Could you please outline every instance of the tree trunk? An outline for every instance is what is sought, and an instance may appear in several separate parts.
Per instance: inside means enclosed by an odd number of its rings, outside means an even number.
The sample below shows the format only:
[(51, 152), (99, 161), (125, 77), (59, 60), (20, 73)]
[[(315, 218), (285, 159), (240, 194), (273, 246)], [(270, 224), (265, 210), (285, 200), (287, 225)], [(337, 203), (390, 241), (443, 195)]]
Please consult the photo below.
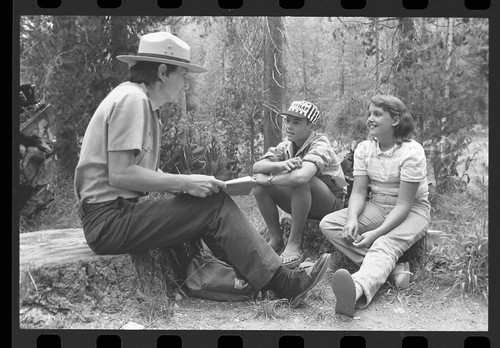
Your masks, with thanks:
[[(445, 69), (446, 73), (448, 73), (451, 65), (451, 56), (453, 48), (453, 38), (454, 24), (454, 20), (453, 18), (449, 18), (447, 19), (448, 23), (447, 42), (447, 55), (445, 63)], [(448, 83), (445, 87), (444, 96), (446, 99), (449, 98), (449, 87)]]
[(340, 82), (340, 98), (342, 99), (345, 93), (345, 57), (344, 59), (345, 51), (345, 41), (343, 36), (342, 35), (341, 51), (341, 55), (340, 59), (341, 63)]
[(303, 32), (301, 32), (301, 36), (302, 60), (302, 65), (303, 85), (303, 91), (304, 99), (308, 101), (308, 85), (307, 76), (306, 55), (306, 51), (304, 45), (304, 41), (305, 41), (304, 37)]
[(281, 17), (267, 17), (265, 22), (266, 28), (265, 43), (264, 86), (264, 98), (265, 106), (263, 122), (264, 142), (264, 148), (267, 149), (272, 146), (276, 146), (282, 139), (281, 132), (282, 119), (279, 115), (283, 106), (284, 84), (285, 79), (282, 49), (283, 43), (283, 23)]
[(127, 34), (127, 17), (117, 16), (110, 16), (110, 41), (109, 52), (112, 58), (111, 62), (112, 66), (112, 74), (116, 76), (117, 82), (122, 81), (125, 77), (128, 71), (127, 65), (117, 60), (116, 56), (123, 54), (127, 54), (126, 36)]
[(379, 71), (380, 67), (379, 68), (380, 62), (380, 58), (379, 35), (379, 31), (378, 22), (376, 18), (374, 25), (375, 31), (375, 50), (376, 48), (375, 55), (375, 60), (376, 58), (375, 67), (375, 82), (378, 90), (379, 86), (379, 79), (380, 81), (379, 75), (380, 75)]
[(78, 76), (78, 72), (81, 68), (74, 58), (74, 49), (79, 46), (78, 38), (72, 34), (76, 32), (76, 24), (73, 18), (64, 16), (57, 19), (54, 16), (55, 27), (55, 34), (59, 38), (60, 46), (56, 51), (61, 52), (56, 58), (57, 64), (53, 72), (47, 79), (47, 94), (52, 95), (53, 100), (59, 101), (59, 105), (55, 104), (54, 109), (58, 111), (55, 124), (56, 136), (57, 141), (54, 146), (54, 151), (57, 158), (58, 172), (72, 175), (78, 159), (78, 151), (74, 126), (75, 109), (71, 106), (67, 108), (63, 106), (67, 96), (73, 93), (77, 93), (78, 83), (71, 86), (62, 85), (69, 76)]
[(406, 17), (399, 19), (398, 27), (400, 31), (401, 35), (401, 40), (398, 46), (398, 59), (396, 67), (396, 71), (404, 70), (410, 68), (413, 64), (414, 55), (413, 54), (413, 49), (415, 38), (415, 25), (412, 18)]
[(255, 124), (254, 120), (255, 114), (255, 110), (253, 111), (251, 115), (248, 122), (249, 131), (250, 151), (250, 166), (252, 166), (255, 161)]

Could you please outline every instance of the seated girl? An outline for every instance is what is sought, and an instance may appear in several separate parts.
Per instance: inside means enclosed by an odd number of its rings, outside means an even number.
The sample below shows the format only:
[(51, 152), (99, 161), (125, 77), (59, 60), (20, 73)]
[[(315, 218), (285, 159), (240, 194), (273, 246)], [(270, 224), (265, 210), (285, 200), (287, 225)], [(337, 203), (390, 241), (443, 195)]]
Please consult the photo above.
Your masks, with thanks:
[[(320, 223), (320, 229), (331, 243), (361, 268), (351, 275), (344, 269), (340, 269), (335, 272), (332, 282), (332, 288), (336, 298), (336, 305), (335, 309), (337, 313), (353, 317), (355, 308), (366, 308), (378, 290), (382, 286), (393, 271), (400, 256), (425, 234), (430, 221), (430, 205), (428, 199), (428, 186), (426, 176), (426, 159), (423, 147), (410, 137), (414, 129), (414, 121), (406, 106), (397, 97), (386, 95), (372, 97), (368, 110), (367, 125), (370, 139), (359, 143), (354, 153), (353, 186), (347, 208), (325, 216)], [(369, 184), (371, 189), (371, 197), (369, 201), (365, 200)]]
[[(294, 101), (288, 110), (281, 114), (284, 118), (284, 122), (287, 140), (280, 143), (275, 147), (271, 147), (261, 160), (255, 163), (253, 167), (254, 178), (257, 184), (254, 189), (254, 193), (258, 207), (268, 228), (270, 235), (269, 243), (276, 252), (281, 255), (284, 266), (291, 268), (297, 267), (303, 260), (301, 249), (301, 241), (306, 219), (310, 218), (319, 220), (329, 213), (343, 208), (346, 184), (339, 160), (326, 136), (317, 133), (312, 129), (320, 117), (319, 109), (312, 103), (305, 101)], [(292, 225), (286, 248), (280, 227), (278, 207), (291, 215)]]

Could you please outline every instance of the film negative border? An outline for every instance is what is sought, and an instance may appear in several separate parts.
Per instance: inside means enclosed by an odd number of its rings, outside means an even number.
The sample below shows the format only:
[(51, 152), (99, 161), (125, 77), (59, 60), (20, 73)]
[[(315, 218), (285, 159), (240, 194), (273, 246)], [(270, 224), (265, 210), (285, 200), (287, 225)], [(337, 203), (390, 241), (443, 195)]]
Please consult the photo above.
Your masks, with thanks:
[(331, 1), (315, 0), (277, 0), (273, 1), (259, 0), (212, 0), (201, 2), (197, 0), (154, 0), (141, 2), (130, 0), (97, 0), (82, 2), (75, 0), (23, 0), (14, 3), (14, 14), (48, 14), (109, 15), (114, 14), (155, 15), (205, 15), (209, 16), (228, 15), (236, 16), (240, 15), (249, 16), (275, 15), (286, 16), (321, 16), (325, 15), (346, 16), (400, 16), (487, 17), (493, 15), (497, 7), (496, 2), (491, 0), (349, 0), (335, 0)]
[[(485, 332), (413, 332), (386, 331), (382, 332), (304, 331), (195, 331), (64, 330), (19, 330), (18, 286), (14, 280), (12, 306), (12, 347), (32, 348), (78, 348), (179, 347), (189, 348), (194, 347), (315, 347), (382, 347), (386, 348), (431, 347), (444, 347), (485, 348), (500, 346), (500, 339), (498, 310), (500, 306), (495, 295), (498, 291), (498, 255), (490, 255), (490, 297), (489, 330)], [(405, 0), (338, 0), (334, 1), (314, 0), (218, 0), (165, 0), (151, 1), (109, 0), (81, 1), (77, 0), (16, 0), (13, 4), (13, 39), (17, 39), (19, 31), (19, 15), (146, 15), (265, 16), (348, 16), (473, 17), (490, 18), (490, 115), (495, 116), (500, 112), (497, 96), (500, 92), (498, 78), (500, 71), (496, 62), (500, 62), (500, 6), (497, 0), (423, 0), (419, 1)], [(18, 276), (18, 240), (13, 237), (13, 274)], [(498, 237), (490, 234), (493, 251), (498, 244)], [(491, 172), (495, 172), (495, 161), (491, 161)], [(496, 203), (493, 199), (490, 211), (495, 211)], [(492, 144), (497, 140), (492, 136)]]
[(306, 332), (249, 332), (231, 331), (222, 333), (210, 332), (197, 332), (163, 333), (155, 331), (145, 333), (123, 331), (106, 333), (90, 330), (90, 332), (51, 332), (38, 334), (28, 340), (17, 340), (20, 344), (13, 347), (56, 348), (70, 347), (79, 348), (129, 348), (136, 347), (140, 341), (141, 347), (162, 348), (188, 348), (193, 347), (222, 348), (251, 348), (255, 347), (296, 348), (334, 347), (343, 348), (365, 348), (370, 347), (379, 348), (436, 348), (441, 347), (474, 348), (487, 348), (494, 347), (489, 337), (480, 333), (452, 333), (410, 332), (403, 334), (396, 332), (320, 332), (316, 333)]
[[(429, 0), (402, 0), (402, 8), (409, 10), (425, 10), (429, 8)], [(491, 0), (464, 0), (463, 5), (468, 10), (488, 10), (491, 4)], [(340, 4), (343, 9), (350, 10), (361, 10), (365, 8), (367, 4), (367, 0), (340, 0)], [(279, 5), (283, 10), (292, 9), (303, 9), (306, 4), (306, 0), (279, 0)], [(218, 0), (218, 6), (222, 9), (229, 10), (242, 9), (244, 4), (244, 0)], [(157, 0), (157, 5), (159, 9), (179, 9), (183, 4), (183, 0)], [(64, 5), (62, 0), (37, 0), (38, 7), (42, 9), (57, 9)], [(121, 7), (123, 0), (96, 0), (98, 7), (104, 9), (117, 9)], [(431, 9), (434, 4), (431, 0)]]

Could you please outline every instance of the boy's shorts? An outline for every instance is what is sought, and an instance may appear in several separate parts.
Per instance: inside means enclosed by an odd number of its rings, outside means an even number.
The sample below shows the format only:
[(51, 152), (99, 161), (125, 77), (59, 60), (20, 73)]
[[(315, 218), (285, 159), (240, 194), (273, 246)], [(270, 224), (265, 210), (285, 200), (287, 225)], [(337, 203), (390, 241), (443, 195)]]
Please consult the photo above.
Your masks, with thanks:
[(342, 187), (337, 186), (333, 179), (332, 179), (330, 175), (322, 175), (324, 176), (319, 177), (327, 186), (337, 199), (341, 201), (343, 205), (344, 204), (345, 198), (345, 193)]

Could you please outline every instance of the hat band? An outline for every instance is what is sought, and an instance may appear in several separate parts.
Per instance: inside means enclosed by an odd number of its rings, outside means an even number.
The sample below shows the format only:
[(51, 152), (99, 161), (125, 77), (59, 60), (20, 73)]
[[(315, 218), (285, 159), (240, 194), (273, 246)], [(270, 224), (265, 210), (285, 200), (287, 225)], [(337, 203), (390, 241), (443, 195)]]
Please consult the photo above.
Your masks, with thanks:
[(170, 56), (160, 54), (148, 53), (139, 53), (136, 55), (140, 56), (156, 58), (168, 59), (182, 62), (186, 63), (190, 63), (190, 61), (186, 59)]

